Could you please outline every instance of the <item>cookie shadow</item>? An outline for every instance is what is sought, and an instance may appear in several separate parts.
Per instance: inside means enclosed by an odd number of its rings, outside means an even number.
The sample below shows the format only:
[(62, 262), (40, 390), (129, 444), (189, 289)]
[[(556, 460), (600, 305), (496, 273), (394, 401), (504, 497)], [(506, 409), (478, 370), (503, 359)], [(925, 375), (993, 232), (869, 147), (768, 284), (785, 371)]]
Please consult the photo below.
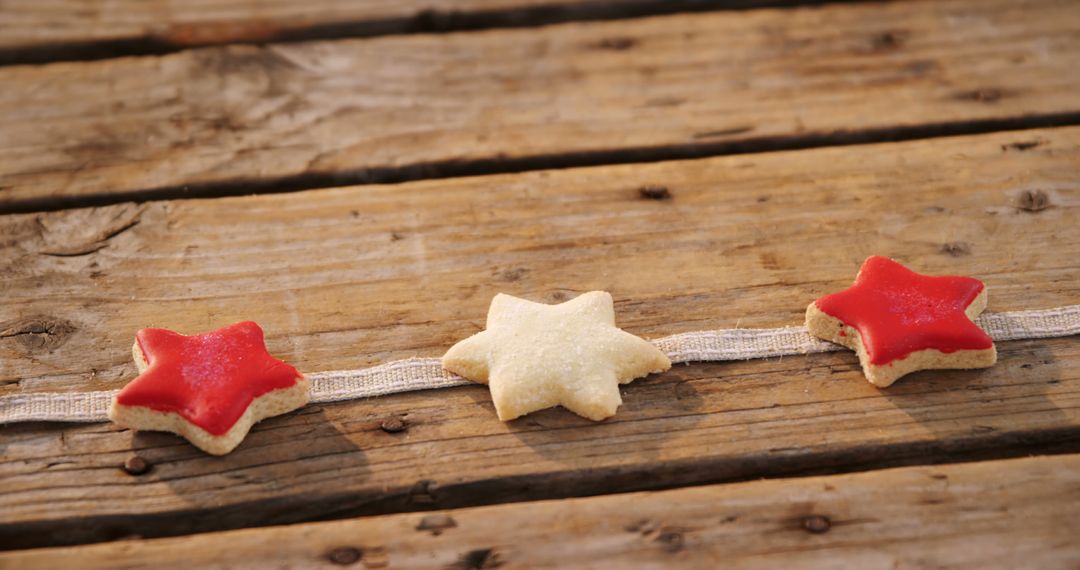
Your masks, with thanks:
[[(568, 470), (589, 470), (607, 467), (605, 457), (632, 456), (643, 463), (657, 463), (662, 460), (667, 442), (681, 431), (692, 427), (700, 421), (703, 399), (692, 383), (688, 381), (677, 367), (666, 372), (641, 378), (620, 387), (623, 402), (614, 416), (598, 422), (581, 417), (560, 406), (535, 412), (506, 423), (509, 430), (520, 442), (548, 460), (557, 462)], [(473, 397), (478, 404), (490, 409), (493, 419), (497, 421), (488, 392), (477, 392)]]
[(910, 374), (891, 387), (881, 391), (891, 404), (911, 418), (933, 438), (918, 461), (948, 461), (960, 459), (990, 459), (1047, 451), (1049, 446), (1067, 439), (1075, 440), (1069, 417), (1056, 405), (1046, 391), (1060, 382), (1062, 374), (1053, 352), (1044, 342), (1033, 340), (998, 344), (999, 355), (997, 364), (991, 368), (975, 370), (929, 370)]
[(146, 536), (169, 535), (298, 522), (320, 518), (340, 507), (331, 477), (347, 477), (353, 480), (370, 478), (370, 469), (366, 456), (357, 443), (328, 419), (321, 406), (311, 405), (291, 413), (267, 419), (255, 425), (241, 444), (228, 455), (214, 456), (204, 453), (176, 435), (157, 432), (135, 432), (132, 437), (132, 451), (149, 465), (144, 482), (163, 484), (171, 494), (189, 507), (182, 512), (170, 514), (167, 521), (142, 521), (143, 529), (135, 528), (133, 534)]

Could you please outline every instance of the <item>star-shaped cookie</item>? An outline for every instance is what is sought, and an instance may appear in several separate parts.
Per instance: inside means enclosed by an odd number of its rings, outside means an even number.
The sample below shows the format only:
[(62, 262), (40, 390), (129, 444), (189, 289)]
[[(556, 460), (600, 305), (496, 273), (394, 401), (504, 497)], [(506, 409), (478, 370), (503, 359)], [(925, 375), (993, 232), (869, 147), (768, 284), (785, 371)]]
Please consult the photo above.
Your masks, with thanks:
[(133, 353), (141, 374), (123, 388), (115, 398), (109, 412), (110, 418), (120, 425), (140, 430), (167, 431), (179, 434), (204, 451), (216, 455), (226, 454), (240, 444), (253, 424), (268, 417), (285, 413), (305, 405), (309, 401), (310, 383), (293, 367), (271, 356), (266, 349), (262, 330), (255, 322), (241, 322), (208, 333), (187, 336), (165, 329), (143, 329), (137, 333)]
[(989, 367), (996, 363), (996, 351), (991, 338), (971, 320), (983, 311), (987, 302), (985, 285), (980, 281), (969, 277), (951, 276), (928, 276), (916, 273), (887, 257), (873, 256), (864, 261), (852, 288), (820, 298), (807, 308), (806, 325), (812, 335), (852, 348), (857, 352), (867, 380), (880, 387), (886, 387), (908, 373), (925, 369), (967, 369)]
[(607, 292), (593, 291), (559, 305), (545, 305), (502, 294), (495, 295), (490, 306), (485, 330), (454, 345), (441, 360), (445, 369), (474, 381), (489, 384), (499, 420), (508, 421), (534, 411), (561, 405), (586, 418), (597, 421), (613, 416), (622, 402), (618, 385), (648, 374), (668, 370), (671, 361), (653, 344), (616, 328), (612, 297)]

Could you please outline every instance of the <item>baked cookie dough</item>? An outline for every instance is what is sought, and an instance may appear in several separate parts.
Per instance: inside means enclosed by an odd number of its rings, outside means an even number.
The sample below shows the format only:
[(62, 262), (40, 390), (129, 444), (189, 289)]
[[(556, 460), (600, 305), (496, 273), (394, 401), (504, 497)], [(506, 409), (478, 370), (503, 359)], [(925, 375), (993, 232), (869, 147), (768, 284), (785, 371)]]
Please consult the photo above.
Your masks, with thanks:
[(612, 296), (605, 292), (593, 291), (558, 305), (539, 304), (501, 293), (495, 296), (490, 306), (485, 330), (454, 345), (441, 360), (444, 368), (468, 379), (489, 385), (499, 420), (508, 421), (538, 410), (560, 405), (586, 418), (597, 421), (613, 416), (621, 403), (619, 386), (639, 377), (669, 369), (672, 362), (650, 342), (616, 328)]
[(806, 314), (806, 325), (810, 333), (825, 340), (843, 345), (856, 351), (867, 379), (876, 386), (887, 387), (906, 374), (923, 369), (972, 369), (992, 366), (996, 361), (996, 350), (990, 337), (971, 320), (983, 311), (987, 303), (986, 286), (980, 281), (969, 277), (951, 276), (930, 276), (919, 274), (886, 257), (872, 256), (863, 263), (852, 288), (822, 297), (809, 305)]
[(309, 401), (310, 384), (295, 368), (271, 356), (266, 349), (262, 330), (255, 322), (242, 322), (207, 333), (188, 336), (164, 329), (144, 329), (137, 332), (133, 352), (140, 374), (116, 395), (109, 411), (110, 419), (122, 426), (139, 430), (166, 431), (180, 435), (202, 450), (214, 455), (226, 455), (242, 442), (252, 425), (265, 418), (286, 413), (303, 406)]

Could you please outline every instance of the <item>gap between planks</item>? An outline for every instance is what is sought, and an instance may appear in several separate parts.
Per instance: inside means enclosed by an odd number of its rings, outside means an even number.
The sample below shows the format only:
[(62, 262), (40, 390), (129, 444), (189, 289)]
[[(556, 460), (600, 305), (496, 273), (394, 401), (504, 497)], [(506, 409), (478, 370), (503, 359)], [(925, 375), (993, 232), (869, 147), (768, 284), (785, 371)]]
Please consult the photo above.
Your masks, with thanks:
[(520, 173), (535, 171), (595, 166), (636, 164), (756, 153), (811, 149), (832, 146), (844, 146), (911, 141), (932, 138), (1080, 125), (1080, 112), (953, 123), (930, 124), (908, 127), (828, 132), (774, 137), (763, 137), (727, 142), (704, 142), (688, 145), (616, 149), (520, 157), (448, 161), (327, 173), (310, 172), (271, 180), (243, 180), (143, 189), (133, 191), (21, 200), (17, 202), (0, 202), (0, 215), (106, 206), (130, 202), (145, 202), (299, 192), (345, 186), (404, 183), (424, 180)]
[[(132, 378), (131, 334), (145, 325), (192, 332), (256, 317), (268, 332), (270, 351), (306, 371), (348, 368), (414, 355), (436, 356), (457, 340), (479, 329), (492, 294), (501, 292), (552, 303), (590, 289), (609, 289), (616, 299), (620, 327), (649, 338), (693, 329), (776, 326), (798, 322), (808, 301), (849, 284), (863, 257), (886, 253), (928, 273), (975, 274), (991, 288), (991, 310), (1052, 307), (1074, 302), (1080, 292), (1075, 260), (1080, 247), (1075, 175), (1080, 149), (1080, 127), (848, 147), (327, 190), (305, 194), (168, 202), (2, 217), (5, 302), (0, 313), (27, 333), (0, 339), (0, 375), (4, 392), (115, 388)], [(1066, 338), (1001, 343), (999, 364), (989, 370), (922, 372), (883, 392), (867, 384), (851, 353), (677, 367), (626, 386), (619, 415), (598, 425), (554, 408), (505, 425), (495, 420), (486, 387), (474, 386), (317, 406), (261, 423), (232, 455), (212, 459), (169, 434), (133, 433), (105, 424), (86, 426), (26, 424), (2, 427), (0, 473), (0, 542), (13, 547), (108, 540), (134, 533), (155, 536), (336, 517), (680, 486), (753, 477), (1028, 454), (1034, 451), (1076, 452), (1080, 436), (1080, 342)], [(118, 468), (135, 453), (154, 467), (135, 477)], [(643, 200), (639, 187), (661, 183), (671, 190), (668, 200)], [(409, 429), (392, 435), (378, 428), (388, 418), (403, 418)]]
[(211, 7), (199, 2), (168, 3), (163, 0), (68, 0), (46, 3), (35, 0), (11, 0), (5, 6), (6, 23), (0, 22), (0, 65), (35, 64), (68, 61), (88, 61), (131, 56), (162, 55), (195, 47), (241, 43), (290, 42), (375, 37), (393, 35), (532, 27), (571, 22), (604, 21), (672, 14), (863, 2), (868, 0), (471, 0), (467, 2), (448, 0), (400, 0), (384, 2), (341, 2), (333, 0), (316, 0), (297, 5), (290, 3), (264, 3), (256, 9), (242, 0), (213, 0)]
[(881, 470), (856, 474), (760, 481), (578, 499), (524, 503), (223, 532), (157, 540), (132, 539), (100, 545), (0, 553), (0, 566), (26, 569), (144, 567), (162, 569), (201, 566), (241, 568), (348, 566), (403, 569), (556, 568), (659, 568), (678, 567), (747, 569), (780, 568), (887, 570), (898, 568), (1076, 568), (1080, 562), (1080, 454)]

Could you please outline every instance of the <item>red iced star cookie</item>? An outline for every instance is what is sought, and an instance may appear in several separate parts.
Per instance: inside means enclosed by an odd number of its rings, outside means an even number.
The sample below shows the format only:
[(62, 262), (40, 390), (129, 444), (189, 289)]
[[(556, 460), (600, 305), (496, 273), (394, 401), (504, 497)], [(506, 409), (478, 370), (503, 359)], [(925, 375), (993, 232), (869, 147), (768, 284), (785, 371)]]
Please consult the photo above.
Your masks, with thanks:
[(996, 350), (990, 337), (972, 321), (986, 306), (986, 289), (981, 281), (969, 277), (921, 275), (888, 258), (873, 255), (864, 262), (851, 288), (821, 298), (808, 306), (805, 325), (814, 336), (852, 348), (857, 352), (868, 381), (880, 387), (886, 387), (905, 374), (922, 369), (965, 369), (989, 367), (996, 362)]
[(179, 434), (204, 451), (217, 455), (227, 454), (241, 442), (253, 424), (268, 417), (285, 413), (305, 405), (309, 398), (309, 382), (293, 367), (272, 357), (266, 350), (263, 331), (255, 322), (238, 323), (204, 334), (186, 336), (164, 329), (143, 329), (137, 333), (133, 353), (141, 374), (118, 393), (109, 411), (110, 418), (120, 425), (140, 430), (168, 431)]

